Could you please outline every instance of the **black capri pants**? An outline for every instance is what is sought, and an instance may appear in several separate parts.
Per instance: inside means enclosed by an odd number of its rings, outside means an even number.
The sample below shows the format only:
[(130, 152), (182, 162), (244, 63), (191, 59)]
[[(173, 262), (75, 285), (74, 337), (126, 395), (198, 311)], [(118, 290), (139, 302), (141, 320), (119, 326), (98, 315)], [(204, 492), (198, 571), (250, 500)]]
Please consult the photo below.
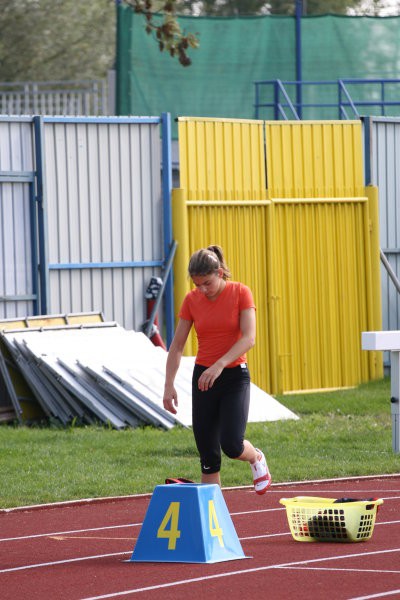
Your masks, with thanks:
[(219, 472), (221, 467), (221, 450), (230, 458), (237, 458), (243, 453), (244, 447), (243, 443), (248, 417), (250, 398), (250, 374), (246, 363), (232, 368), (225, 368), (208, 391), (200, 391), (198, 387), (198, 380), (201, 374), (207, 367), (195, 364), (192, 380), (192, 421), (195, 440), (200, 457), (201, 469), (203, 474), (210, 474)]

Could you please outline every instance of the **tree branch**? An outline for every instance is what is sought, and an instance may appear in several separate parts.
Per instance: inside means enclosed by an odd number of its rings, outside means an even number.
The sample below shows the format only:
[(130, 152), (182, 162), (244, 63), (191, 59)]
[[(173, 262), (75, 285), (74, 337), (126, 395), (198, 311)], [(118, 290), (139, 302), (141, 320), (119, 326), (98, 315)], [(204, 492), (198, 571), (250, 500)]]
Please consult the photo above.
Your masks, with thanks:
[[(187, 33), (183, 32), (177, 20), (176, 13), (176, 0), (125, 0), (126, 3), (132, 7), (136, 13), (145, 15), (146, 25), (145, 29), (148, 34), (153, 34), (157, 41), (160, 51), (167, 51), (171, 57), (177, 57), (182, 66), (189, 66), (192, 62), (187, 53), (188, 48), (199, 48), (198, 34)], [(163, 16), (161, 23), (157, 17), (157, 13), (161, 13)]]

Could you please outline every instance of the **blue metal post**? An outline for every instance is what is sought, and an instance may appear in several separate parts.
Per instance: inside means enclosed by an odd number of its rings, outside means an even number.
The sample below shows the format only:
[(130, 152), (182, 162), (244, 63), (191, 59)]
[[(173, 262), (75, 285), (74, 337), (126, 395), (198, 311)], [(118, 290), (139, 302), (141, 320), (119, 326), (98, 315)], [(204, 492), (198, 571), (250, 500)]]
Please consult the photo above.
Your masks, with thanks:
[(40, 315), (46, 315), (48, 309), (49, 287), (48, 248), (47, 250), (47, 218), (46, 197), (45, 180), (43, 171), (44, 167), (43, 144), (44, 137), (43, 124), (43, 117), (39, 116), (33, 116), (34, 123), (35, 139), (36, 169), (36, 180), (37, 184), (36, 197), (38, 208), (38, 229), (39, 251), (40, 300), (39, 307)]
[(372, 185), (371, 160), (371, 130), (372, 118), (368, 116), (366, 117), (360, 117), (363, 124), (364, 136), (364, 180), (365, 186)]
[[(171, 119), (169, 113), (162, 113), (161, 117), (162, 137), (162, 183), (164, 236), (164, 256), (166, 261), (170, 253), (173, 242), (171, 197), (172, 189), (172, 161), (171, 138)], [(165, 287), (165, 309), (167, 346), (168, 348), (173, 338), (174, 330), (174, 311), (173, 288), (173, 269), (170, 270)]]
[(32, 264), (32, 292), (34, 297), (33, 302), (33, 314), (38, 316), (39, 312), (38, 292), (40, 283), (38, 269), (38, 265), (37, 248), (38, 244), (37, 233), (37, 215), (36, 198), (34, 182), (29, 183), (30, 222), (31, 240)]
[(301, 20), (303, 12), (303, 0), (295, 0), (295, 9), (296, 37), (296, 79), (297, 83), (296, 88), (296, 103), (297, 113), (302, 120), (302, 60), (301, 27)]
[(277, 79), (274, 83), (274, 117), (275, 121), (280, 119), (279, 104), (279, 82)]
[(255, 85), (256, 89), (255, 109), (255, 119), (258, 119), (259, 117), (259, 106), (260, 102), (259, 97), (259, 85), (256, 81)]

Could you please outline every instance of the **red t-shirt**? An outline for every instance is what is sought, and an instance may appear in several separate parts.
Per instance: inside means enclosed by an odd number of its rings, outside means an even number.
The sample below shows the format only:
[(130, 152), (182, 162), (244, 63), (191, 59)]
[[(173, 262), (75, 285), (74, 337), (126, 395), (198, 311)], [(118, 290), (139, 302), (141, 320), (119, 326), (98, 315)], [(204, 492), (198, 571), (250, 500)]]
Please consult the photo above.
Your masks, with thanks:
[[(193, 322), (196, 331), (198, 342), (198, 351), (195, 363), (208, 367), (214, 363), (230, 349), (241, 336), (240, 323), (240, 311), (255, 307), (251, 290), (245, 285), (239, 282), (233, 282), (227, 281), (223, 290), (214, 301), (210, 301), (197, 288), (188, 293), (184, 299), (178, 316), (185, 320)], [(246, 362), (246, 353), (227, 366), (230, 368)]]

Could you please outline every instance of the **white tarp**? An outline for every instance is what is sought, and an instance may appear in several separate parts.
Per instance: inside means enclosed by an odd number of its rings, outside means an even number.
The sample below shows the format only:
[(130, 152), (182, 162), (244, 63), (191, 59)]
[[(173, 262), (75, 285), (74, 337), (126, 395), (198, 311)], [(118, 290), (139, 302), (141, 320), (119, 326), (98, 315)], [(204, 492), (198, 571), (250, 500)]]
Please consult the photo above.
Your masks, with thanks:
[[(53, 376), (58, 385), (64, 385), (68, 393), (81, 403), (99, 419), (104, 411), (104, 421), (110, 421), (118, 428), (126, 424), (131, 426), (137, 421), (167, 428), (180, 424), (186, 426), (191, 426), (191, 381), (194, 357), (183, 357), (175, 381), (179, 403), (176, 417), (164, 410), (162, 402), (167, 354), (162, 348), (154, 346), (143, 333), (126, 330), (114, 323), (102, 323), (88, 326), (34, 329), (3, 332), (6, 342), (17, 350), (26, 349), (24, 354), (35, 360), (35, 369), (40, 371), (48, 381)], [(296, 415), (252, 383), (249, 422), (274, 421), (284, 419), (298, 419)]]

